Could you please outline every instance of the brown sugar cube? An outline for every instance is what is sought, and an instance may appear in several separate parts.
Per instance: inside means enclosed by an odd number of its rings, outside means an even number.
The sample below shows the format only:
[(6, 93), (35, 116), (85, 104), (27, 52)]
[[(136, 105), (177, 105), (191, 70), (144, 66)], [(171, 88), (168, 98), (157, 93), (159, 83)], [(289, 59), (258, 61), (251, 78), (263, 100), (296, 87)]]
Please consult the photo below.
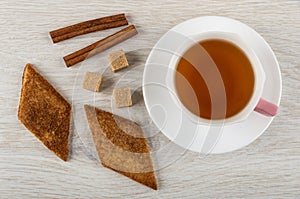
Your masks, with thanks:
[(89, 90), (97, 92), (101, 92), (100, 91), (102, 80), (102, 75), (100, 73), (92, 72), (86, 72), (84, 77), (83, 84), (83, 88)]
[(111, 67), (112, 71), (114, 72), (124, 68), (128, 67), (128, 64), (129, 65), (124, 52), (123, 50), (120, 50), (113, 52), (109, 54), (108, 53), (108, 57)]
[(131, 93), (130, 88), (121, 88), (119, 89), (114, 89), (113, 93), (114, 97), (114, 99), (116, 107), (120, 108), (121, 107), (125, 107), (132, 106), (132, 104)]

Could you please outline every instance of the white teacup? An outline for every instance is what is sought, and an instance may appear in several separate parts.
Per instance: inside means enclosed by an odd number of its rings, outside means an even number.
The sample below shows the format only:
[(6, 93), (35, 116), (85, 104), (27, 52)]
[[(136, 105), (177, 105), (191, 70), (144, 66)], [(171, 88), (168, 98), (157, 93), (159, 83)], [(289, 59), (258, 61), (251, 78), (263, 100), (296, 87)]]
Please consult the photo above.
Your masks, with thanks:
[[(266, 116), (276, 116), (278, 108), (277, 105), (271, 103), (261, 98), (264, 86), (265, 78), (265, 74), (262, 66), (260, 61), (258, 57), (252, 49), (236, 34), (218, 31), (211, 31), (188, 37), (190, 38), (185, 37), (184, 39), (173, 54), (174, 54), (169, 64), (169, 71), (167, 77), (167, 85), (171, 92), (175, 93), (174, 101), (189, 117), (193, 122), (206, 125), (217, 124), (231, 124), (243, 121), (254, 111), (258, 112)], [(178, 98), (177, 92), (175, 86), (175, 80), (176, 68), (181, 57), (186, 51), (197, 43), (204, 40), (208, 40), (209, 39), (219, 39), (227, 41), (232, 43), (239, 47), (245, 54), (248, 58), (251, 64), (254, 74), (254, 87), (252, 95), (248, 103), (240, 112), (233, 116), (224, 119), (216, 120), (211, 120), (199, 117), (188, 110), (181, 102)], [(226, 103), (226, 95), (224, 95), (224, 107)], [(205, 53), (205, 50), (202, 50), (201, 53)], [(218, 70), (216, 66), (213, 70)], [(212, 95), (211, 97), (212, 101), (213, 99)], [(201, 74), (203, 76), (202, 71)], [(204, 74), (205, 77), (205, 71)]]

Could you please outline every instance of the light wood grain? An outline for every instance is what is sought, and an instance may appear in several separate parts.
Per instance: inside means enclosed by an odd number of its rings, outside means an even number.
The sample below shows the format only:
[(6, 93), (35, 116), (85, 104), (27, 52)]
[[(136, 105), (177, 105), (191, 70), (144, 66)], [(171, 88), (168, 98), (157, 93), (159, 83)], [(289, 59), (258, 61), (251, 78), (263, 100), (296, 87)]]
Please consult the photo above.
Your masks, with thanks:
[[(216, 0), (132, 1), (65, 0), (57, 1), (2, 0), (0, 8), (0, 163), (0, 198), (171, 198), (300, 198), (300, 192), (300, 82), (300, 2), (296, 0), (272, 0), (268, 1), (248, 0), (243, 1), (237, 0), (220, 1)], [(150, 139), (151, 150), (169, 145), (165, 156), (170, 157), (169, 164), (156, 172), (159, 183), (159, 191), (153, 191), (101, 166), (79, 137), (80, 133), (73, 132), (72, 141), (72, 151), (70, 161), (62, 162), (37, 141), (17, 120), (17, 109), (23, 68), (27, 62), (32, 63), (71, 103), (76, 76), (85, 65), (98, 64), (100, 70), (105, 71), (106, 63), (100, 64), (98, 60), (105, 60), (105, 53), (86, 61), (83, 65), (68, 70), (64, 65), (61, 57), (118, 30), (107, 30), (78, 37), (53, 45), (48, 35), (49, 31), (78, 22), (122, 12), (127, 14), (130, 22), (136, 25), (140, 34), (135, 38), (125, 42), (113, 49), (123, 48), (126, 52), (143, 49), (144, 57), (164, 32), (178, 23), (191, 18), (204, 15), (220, 15), (238, 19), (254, 28), (269, 42), (279, 61), (283, 79), (283, 91), (280, 112), (266, 132), (252, 144), (240, 150), (228, 154), (203, 156), (192, 152), (184, 152), (165, 138), (162, 134), (157, 134)], [(106, 85), (107, 89), (96, 103), (106, 108), (110, 108), (112, 85)], [(166, 160), (154, 159), (155, 164), (160, 167)], [(111, 83), (120, 76), (110, 76)], [(137, 70), (142, 75), (142, 67)], [(136, 80), (132, 75), (132, 82)]]

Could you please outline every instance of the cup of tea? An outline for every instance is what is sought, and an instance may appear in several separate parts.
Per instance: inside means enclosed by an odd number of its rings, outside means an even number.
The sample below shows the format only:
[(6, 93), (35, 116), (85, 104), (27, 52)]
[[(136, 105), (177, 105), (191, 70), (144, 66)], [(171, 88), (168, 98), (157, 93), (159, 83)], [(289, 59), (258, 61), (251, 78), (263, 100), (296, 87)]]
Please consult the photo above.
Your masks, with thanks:
[(243, 121), (254, 111), (255, 111), (267, 117), (271, 117), (277, 115), (278, 106), (262, 98), (265, 78), (265, 73), (258, 57), (254, 51), (237, 35), (229, 32), (213, 31), (202, 33), (185, 39), (173, 54), (172, 58), (169, 64), (169, 71), (167, 77), (167, 85), (174, 94), (174, 100), (179, 107), (187, 114), (192, 121), (202, 124), (230, 124)]

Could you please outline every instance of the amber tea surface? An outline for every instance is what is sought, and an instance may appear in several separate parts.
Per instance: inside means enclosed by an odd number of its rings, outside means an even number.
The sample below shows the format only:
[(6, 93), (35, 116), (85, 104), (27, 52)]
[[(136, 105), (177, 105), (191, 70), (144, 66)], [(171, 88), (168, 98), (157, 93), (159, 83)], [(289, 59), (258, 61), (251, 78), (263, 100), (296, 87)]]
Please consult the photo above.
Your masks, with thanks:
[(251, 98), (253, 92), (255, 80), (253, 70), (250, 61), (244, 52), (236, 45), (227, 41), (218, 39), (211, 39), (202, 41), (187, 50), (179, 60), (176, 70), (175, 77), (175, 86), (178, 97), (184, 106), (190, 111), (196, 115), (206, 119), (222, 119), (231, 117), (239, 113), (247, 104)]

